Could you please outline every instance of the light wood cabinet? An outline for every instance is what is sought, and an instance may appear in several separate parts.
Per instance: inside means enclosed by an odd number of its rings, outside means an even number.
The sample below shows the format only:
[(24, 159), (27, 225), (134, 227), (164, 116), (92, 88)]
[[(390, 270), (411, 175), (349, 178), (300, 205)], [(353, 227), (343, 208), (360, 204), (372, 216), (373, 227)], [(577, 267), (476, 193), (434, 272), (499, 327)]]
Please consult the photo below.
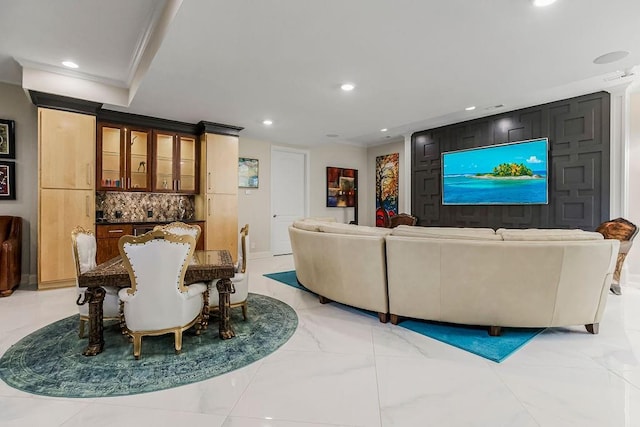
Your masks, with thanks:
[(96, 121), (94, 116), (49, 109), (39, 108), (38, 113), (39, 120), (38, 127), (40, 173), (39, 180), (41, 188), (90, 189), (94, 189), (95, 138)]
[(238, 138), (233, 136), (215, 135), (207, 139), (212, 140), (211, 144), (207, 146), (206, 157), (207, 172), (206, 177), (206, 192), (212, 194), (237, 194), (238, 184), (237, 174), (238, 172)]
[(135, 127), (118, 124), (104, 123), (98, 123), (97, 157), (96, 161), (97, 169), (96, 186), (98, 190), (117, 191), (151, 191), (151, 130), (147, 128)]
[(162, 131), (153, 131), (153, 150), (154, 156), (153, 167), (154, 173), (152, 185), (154, 192), (164, 192), (194, 194), (198, 193), (199, 185), (198, 174), (199, 170), (198, 145), (198, 140), (196, 136)]
[(66, 286), (73, 286), (75, 282), (75, 268), (72, 256), (71, 243), (71, 231), (76, 225), (92, 230), (95, 217), (95, 143), (96, 120), (94, 116), (44, 108), (38, 108), (39, 185), (38, 238), (38, 289)]
[(205, 188), (202, 195), (196, 197), (196, 215), (205, 218), (206, 222), (203, 230), (204, 236), (205, 249), (228, 249), (235, 262), (237, 258), (237, 248), (239, 231), (238, 224), (237, 189), (238, 181), (238, 137), (206, 133), (201, 136), (201, 171), (202, 187)]
[(38, 259), (39, 269), (39, 288), (73, 286), (75, 282), (75, 267), (72, 255), (71, 231), (77, 226), (81, 226), (89, 230), (93, 229), (95, 213), (95, 190), (40, 189), (40, 197)]

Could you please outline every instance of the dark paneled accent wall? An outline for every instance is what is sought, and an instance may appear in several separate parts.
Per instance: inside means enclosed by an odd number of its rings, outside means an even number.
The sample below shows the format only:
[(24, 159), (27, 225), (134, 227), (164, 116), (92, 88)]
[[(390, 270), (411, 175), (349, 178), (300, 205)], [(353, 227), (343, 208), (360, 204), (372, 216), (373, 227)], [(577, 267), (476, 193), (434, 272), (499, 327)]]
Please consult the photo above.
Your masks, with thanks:
[[(422, 226), (445, 226), (527, 228), (577, 228), (593, 230), (602, 222), (609, 219), (610, 151), (610, 96), (606, 91), (578, 97), (414, 133), (412, 139), (412, 213), (419, 218), (418, 224)], [(441, 195), (441, 152), (450, 151), (538, 138), (549, 137), (549, 205), (523, 205), (443, 206)]]

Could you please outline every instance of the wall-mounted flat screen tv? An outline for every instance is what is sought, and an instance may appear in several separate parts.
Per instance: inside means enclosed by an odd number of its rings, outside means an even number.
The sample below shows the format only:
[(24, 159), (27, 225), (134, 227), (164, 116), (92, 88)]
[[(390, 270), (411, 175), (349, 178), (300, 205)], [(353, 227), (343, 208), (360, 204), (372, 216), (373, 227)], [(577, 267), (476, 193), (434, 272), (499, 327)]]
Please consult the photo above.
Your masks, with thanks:
[(442, 205), (493, 205), (548, 204), (548, 138), (536, 139), (442, 153)]

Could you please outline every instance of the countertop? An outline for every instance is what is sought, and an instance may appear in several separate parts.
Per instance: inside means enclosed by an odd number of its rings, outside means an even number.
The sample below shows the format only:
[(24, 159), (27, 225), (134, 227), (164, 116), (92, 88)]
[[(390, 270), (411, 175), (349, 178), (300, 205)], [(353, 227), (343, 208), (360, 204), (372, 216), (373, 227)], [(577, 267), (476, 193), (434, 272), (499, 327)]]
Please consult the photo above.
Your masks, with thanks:
[(153, 220), (153, 219), (142, 221), (135, 221), (120, 219), (112, 219), (108, 220), (95, 221), (95, 225), (102, 225), (125, 224), (137, 225), (154, 224), (167, 224), (178, 221), (186, 223), (203, 222), (205, 220), (192, 219), (188, 219), (180, 220), (176, 219), (172, 220)]

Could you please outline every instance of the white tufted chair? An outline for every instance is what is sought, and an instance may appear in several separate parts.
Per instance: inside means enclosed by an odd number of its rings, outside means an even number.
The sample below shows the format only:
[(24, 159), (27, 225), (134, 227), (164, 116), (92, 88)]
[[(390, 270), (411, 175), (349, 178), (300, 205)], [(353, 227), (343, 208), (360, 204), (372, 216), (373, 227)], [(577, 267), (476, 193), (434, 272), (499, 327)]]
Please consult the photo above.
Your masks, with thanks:
[[(76, 271), (76, 285), (78, 296), (78, 301), (82, 301), (87, 288), (78, 286), (78, 276), (96, 267), (96, 254), (97, 248), (95, 235), (93, 231), (87, 230), (82, 227), (78, 226), (73, 229), (71, 234), (72, 242), (72, 250)], [(115, 287), (103, 286), (106, 292), (103, 303), (103, 320), (115, 320), (119, 319), (119, 307), (120, 301), (118, 297), (118, 293), (119, 289)], [(85, 325), (88, 321), (89, 304), (78, 305), (80, 315), (79, 334), (80, 339), (84, 336)]]
[[(247, 224), (240, 230), (240, 237), (238, 259), (235, 269), (235, 275), (231, 280), (236, 292), (230, 295), (230, 307), (242, 307), (243, 319), (247, 319), (248, 276), (247, 267), (248, 250), (250, 246), (249, 234), (249, 225)], [(213, 290), (209, 294), (209, 302), (210, 310), (219, 310), (219, 296), (217, 291)]]
[(204, 305), (203, 293), (207, 290), (205, 284), (184, 285), (184, 277), (189, 263), (193, 256), (196, 240), (191, 236), (180, 236), (160, 230), (155, 230), (140, 236), (122, 236), (119, 241), (119, 249), (132, 283), (132, 287), (120, 290), (119, 295), (124, 304), (123, 313), (126, 324), (126, 331), (133, 339), (133, 352), (136, 359), (140, 359), (142, 336), (175, 333), (175, 353), (180, 353), (182, 346), (182, 332), (195, 324), (201, 322)]
[(178, 235), (189, 235), (194, 237), (197, 244), (201, 231), (199, 225), (195, 224), (191, 225), (181, 222), (177, 221), (169, 224), (155, 226), (153, 230), (161, 229), (167, 232)]

